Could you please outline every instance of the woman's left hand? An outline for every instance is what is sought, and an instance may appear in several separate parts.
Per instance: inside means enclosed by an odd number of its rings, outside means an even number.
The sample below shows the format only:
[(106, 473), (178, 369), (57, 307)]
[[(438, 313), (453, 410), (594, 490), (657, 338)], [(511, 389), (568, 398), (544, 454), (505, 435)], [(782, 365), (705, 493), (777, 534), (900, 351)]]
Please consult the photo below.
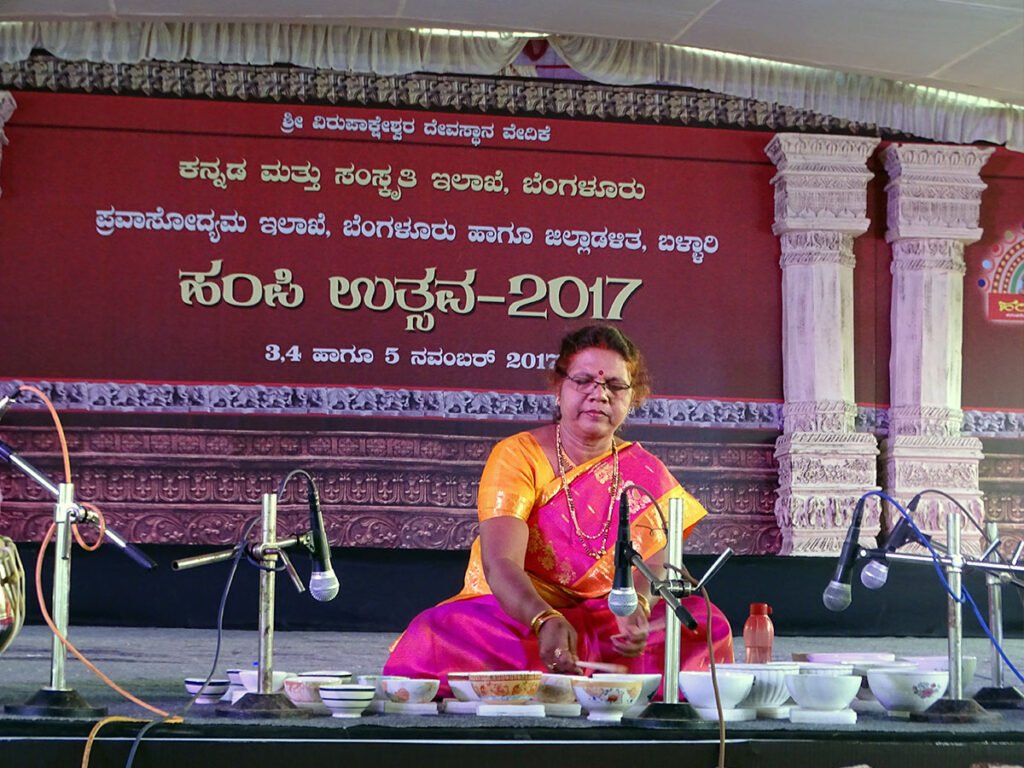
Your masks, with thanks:
[(624, 617), (616, 616), (619, 633), (610, 637), (614, 649), (622, 656), (633, 657), (641, 655), (645, 651), (649, 630), (648, 619), (643, 611), (638, 608), (631, 615)]

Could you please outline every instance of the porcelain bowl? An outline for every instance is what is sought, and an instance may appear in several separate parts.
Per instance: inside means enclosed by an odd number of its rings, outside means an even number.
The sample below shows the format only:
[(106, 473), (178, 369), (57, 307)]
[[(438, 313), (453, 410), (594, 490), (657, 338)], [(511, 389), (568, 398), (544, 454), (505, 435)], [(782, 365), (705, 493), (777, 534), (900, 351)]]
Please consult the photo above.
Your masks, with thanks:
[(548, 673), (542, 673), (541, 681), (535, 697), (538, 702), (545, 703), (571, 703), (576, 701), (576, 696), (573, 687), (575, 676), (562, 674)]
[(909, 662), (901, 661), (884, 662), (880, 661), (859, 661), (854, 664), (853, 674), (862, 675), (862, 682), (856, 698), (862, 701), (875, 701), (874, 695), (870, 689), (867, 676), (868, 672), (873, 669), (916, 669), (915, 665)]
[[(722, 709), (733, 710), (750, 693), (754, 680), (753, 672), (729, 671), (726, 667), (730, 665), (718, 665), (716, 669), (717, 673), (718, 692)], [(680, 691), (691, 705), (700, 709), (716, 708), (716, 698), (710, 670), (680, 671), (679, 676)]]
[(374, 698), (380, 701), (384, 701), (388, 700), (383, 687), (384, 681), (390, 679), (400, 680), (409, 679), (404, 676), (388, 676), (377, 674), (371, 674), (367, 675), (360, 675), (356, 676), (356, 683), (362, 685), (369, 685), (375, 687), (375, 694)]
[[(255, 669), (240, 670), (239, 678), (246, 691), (253, 693), (257, 692), (259, 670)], [(271, 690), (266, 692), (278, 692), (282, 690), (285, 679), (295, 676), (291, 672), (275, 671), (272, 674), (272, 683)]]
[[(184, 685), (185, 689), (190, 696), (195, 696), (202, 688), (202, 693), (196, 701), (218, 699), (227, 691), (230, 684), (229, 679), (224, 679), (212, 678), (207, 682), (205, 677), (190, 677), (184, 679)], [(204, 681), (206, 684), (205, 688), (203, 688)]]
[(324, 705), (330, 710), (333, 717), (338, 718), (359, 718), (373, 700), (375, 692), (375, 685), (347, 684), (339, 685), (322, 685), (319, 690), (320, 697)]
[(584, 677), (574, 677), (573, 687), (577, 700), (588, 713), (589, 719), (612, 719), (618, 717), (629, 708), (641, 701), (641, 695), (643, 688), (643, 681), (634, 676), (620, 675), (596, 679)]
[(888, 652), (852, 652), (810, 652), (806, 654), (806, 661), (814, 663), (839, 664), (856, 664), (860, 662), (891, 662), (896, 660), (896, 654)]
[[(943, 670), (948, 671), (948, 655), (937, 655), (935, 656), (899, 656), (900, 660), (914, 664), (919, 670)], [(962, 686), (965, 691), (974, 679), (977, 666), (977, 656), (962, 655)]]
[(591, 676), (591, 679), (596, 680), (611, 678), (630, 679), (639, 679), (642, 684), (642, 688), (640, 696), (641, 703), (648, 703), (654, 696), (658, 690), (662, 680), (662, 674), (658, 673), (642, 673), (624, 674), (596, 673)]
[(492, 672), (470, 672), (469, 678), (472, 688), (482, 703), (524, 704), (535, 698), (540, 687), (543, 673), (539, 671), (494, 671)]
[(353, 672), (346, 670), (316, 670), (297, 673), (299, 677), (326, 677), (339, 678), (345, 684), (353, 682)]
[(437, 694), (440, 684), (440, 680), (436, 678), (425, 679), (409, 678), (383, 678), (382, 683), (382, 689), (388, 700), (397, 703), (426, 703), (432, 701)]
[(799, 706), (804, 709), (828, 711), (837, 711), (847, 709), (860, 688), (862, 678), (858, 675), (797, 674), (785, 676), (785, 682), (790, 694)]
[(870, 689), (876, 698), (889, 713), (912, 713), (923, 712), (943, 696), (949, 684), (949, 672), (944, 670), (898, 669), (879, 668), (868, 670), (868, 681)]
[(799, 666), (791, 662), (772, 662), (763, 664), (743, 663), (718, 665), (718, 671), (737, 672), (747, 672), (753, 675), (753, 681), (750, 691), (739, 704), (740, 708), (768, 709), (780, 707), (791, 697), (785, 683), (786, 675), (798, 674)]
[(449, 672), (447, 676), (448, 685), (457, 701), (478, 701), (479, 699), (469, 680), (469, 672)]
[(323, 704), (318, 690), (324, 685), (340, 685), (348, 681), (339, 677), (321, 676), (316, 676), (308, 674), (304, 674), (285, 679), (283, 685), (285, 694), (292, 703), (301, 708), (315, 709), (320, 708)]

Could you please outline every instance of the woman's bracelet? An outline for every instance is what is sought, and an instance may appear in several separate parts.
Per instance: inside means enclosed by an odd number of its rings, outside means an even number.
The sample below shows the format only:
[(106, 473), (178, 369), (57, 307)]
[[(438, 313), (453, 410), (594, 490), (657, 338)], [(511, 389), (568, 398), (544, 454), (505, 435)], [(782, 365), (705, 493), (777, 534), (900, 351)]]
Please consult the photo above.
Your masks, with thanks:
[(558, 617), (564, 619), (564, 615), (556, 609), (549, 607), (536, 614), (530, 622), (530, 628), (535, 635), (538, 635), (544, 623), (550, 619)]

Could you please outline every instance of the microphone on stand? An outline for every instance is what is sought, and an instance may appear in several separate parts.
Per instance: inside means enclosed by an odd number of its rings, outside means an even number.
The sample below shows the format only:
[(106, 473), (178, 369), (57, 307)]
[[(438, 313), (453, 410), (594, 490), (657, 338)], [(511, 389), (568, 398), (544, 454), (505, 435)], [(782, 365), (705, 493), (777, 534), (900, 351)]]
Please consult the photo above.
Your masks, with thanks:
[(318, 601), (325, 602), (333, 599), (338, 595), (340, 584), (332, 566), (330, 545), (325, 529), (319, 497), (315, 484), (310, 478), (307, 483), (308, 489), (313, 566), (309, 584), (309, 593)]
[[(886, 556), (915, 538), (914, 533), (907, 517), (901, 515), (899, 520), (893, 527), (885, 541), (878, 550), (874, 550), (869, 553), (872, 559), (864, 566), (861, 575), (861, 582), (865, 587), (875, 590), (882, 588), (887, 582), (889, 566)], [(920, 498), (920, 495), (914, 497), (908, 506), (906, 514), (910, 515), (915, 510)]]
[[(17, 468), (56, 498), (59, 498), (59, 488), (44, 474), (19, 456), (10, 445), (0, 440), (0, 458), (5, 460), (11, 465)], [(149, 569), (155, 568), (157, 563), (107, 524), (105, 524), (106, 537), (140, 566)], [(98, 523), (98, 516), (86, 509), (83, 518), (93, 523)]]
[(615, 569), (612, 588), (608, 598), (608, 607), (613, 614), (624, 617), (633, 614), (639, 605), (632, 577), (632, 559), (634, 552), (631, 541), (629, 513), (628, 486), (620, 493), (618, 529), (615, 547)]
[(828, 610), (838, 612), (847, 609), (852, 601), (850, 582), (853, 568), (859, 552), (859, 540), (865, 500), (861, 497), (856, 506), (852, 521), (841, 551), (833, 577), (823, 592), (823, 603)]

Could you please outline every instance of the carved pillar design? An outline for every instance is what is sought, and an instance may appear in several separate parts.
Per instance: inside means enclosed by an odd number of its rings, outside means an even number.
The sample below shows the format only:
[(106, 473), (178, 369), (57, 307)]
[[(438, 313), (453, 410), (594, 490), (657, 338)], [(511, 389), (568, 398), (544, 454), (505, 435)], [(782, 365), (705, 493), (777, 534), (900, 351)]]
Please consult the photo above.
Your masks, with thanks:
[[(772, 180), (775, 190), (775, 220), (772, 231), (780, 237), (783, 303), (784, 430), (776, 445), (780, 484), (775, 512), (782, 538), (782, 554), (809, 555), (837, 553), (845, 536), (858, 498), (876, 487), (877, 446), (873, 435), (856, 433), (853, 366), (853, 239), (867, 230), (866, 185), (871, 176), (864, 164), (878, 143), (877, 139), (818, 135), (778, 134), (764, 150), (779, 170)], [(866, 529), (879, 513), (876, 497), (867, 507)]]
[[(7, 145), (9, 142), (4, 131), (4, 126), (13, 114), (18, 105), (9, 91), (0, 91), (0, 163), (2, 163), (2, 158), (3, 146)], [(0, 189), (0, 196), (2, 196), (2, 189)]]
[[(983, 454), (981, 440), (962, 436), (961, 385), (964, 247), (980, 238), (982, 230), (978, 227), (982, 192), (986, 185), (980, 180), (980, 170), (994, 150), (967, 146), (893, 145), (884, 150), (883, 160), (891, 182), (886, 186), (888, 215), (886, 239), (892, 246), (892, 287), (890, 383), (891, 401), (889, 436), (883, 443), (886, 493), (905, 506), (918, 491), (934, 488), (954, 496), (978, 523), (984, 522), (984, 509), (979, 484), (979, 464)], [(955, 504), (937, 494), (927, 494), (916, 509), (915, 520), (924, 532), (945, 538), (946, 516)], [(976, 526), (963, 525), (962, 541), (965, 551), (977, 551), (981, 536)]]

